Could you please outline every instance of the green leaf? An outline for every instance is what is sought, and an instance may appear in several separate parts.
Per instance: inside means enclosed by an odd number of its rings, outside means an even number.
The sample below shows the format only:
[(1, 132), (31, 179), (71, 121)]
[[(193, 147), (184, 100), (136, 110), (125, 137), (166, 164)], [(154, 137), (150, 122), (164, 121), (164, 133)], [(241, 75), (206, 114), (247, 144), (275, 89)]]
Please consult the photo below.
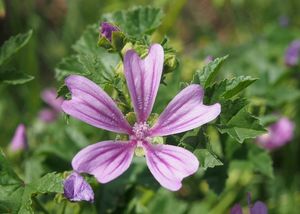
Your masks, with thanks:
[(202, 168), (205, 170), (208, 168), (212, 168), (216, 166), (220, 166), (224, 164), (218, 159), (217, 155), (213, 152), (210, 144), (209, 139), (205, 131), (206, 131), (205, 125), (204, 127), (192, 130), (193, 131), (186, 132), (182, 138), (180, 140), (180, 145), (189, 150), (193, 152), (198, 159), (200, 163)]
[(220, 58), (217, 58), (203, 67), (202, 69), (198, 70), (197, 70), (192, 82), (200, 84), (202, 87), (206, 88), (212, 85), (222, 65), (226, 59), (227, 59), (228, 55)]
[(253, 78), (249, 76), (239, 76), (239, 77), (231, 79), (232, 80), (227, 80), (226, 85), (226, 90), (225, 92), (222, 96), (226, 99), (228, 99), (239, 93), (250, 85), (257, 80), (257, 78)]
[(42, 177), (30, 183), (26, 184), (21, 180), (13, 170), (8, 162), (0, 149), (0, 213), (15, 213), (22, 214), (33, 213), (31, 206), (32, 202), (32, 198), (37, 194), (41, 194), (53, 192), (56, 193), (63, 193), (63, 180), (61, 176), (55, 173), (49, 173)]
[(273, 166), (273, 162), (271, 157), (269, 153), (263, 149), (259, 148), (255, 145), (251, 145), (248, 154), (248, 158), (254, 170), (270, 178), (274, 178)]
[(15, 85), (18, 84), (23, 84), (32, 80), (34, 77), (25, 73), (15, 70), (17, 69), (11, 68), (9, 69), (4, 69), (0, 71), (0, 84), (2, 83)]
[(161, 9), (148, 6), (144, 7), (136, 7), (132, 9), (128, 10), (117, 11), (113, 13), (103, 14), (103, 20), (114, 24), (120, 28), (126, 34), (131, 37), (140, 37), (146, 34), (150, 35), (161, 23), (163, 14)]
[(224, 119), (220, 125), (218, 125), (218, 129), (221, 133), (225, 133), (229, 134), (229, 135), (240, 143), (243, 143), (245, 139), (254, 138), (266, 132), (266, 131), (257, 118), (250, 114), (246, 109), (246, 107), (245, 107), (240, 110), (232, 117), (227, 121), (225, 120)]
[(87, 75), (84, 71), (82, 64), (78, 61), (78, 56), (76, 55), (72, 55), (70, 56), (62, 59), (62, 60), (57, 66), (55, 69), (55, 75), (56, 79), (60, 81), (64, 79), (66, 77), (72, 74), (76, 74)]
[(223, 100), (227, 100), (233, 97), (244, 90), (245, 89), (250, 85), (256, 81), (258, 79), (248, 76), (241, 76), (231, 79), (225, 79), (208, 87), (205, 92), (205, 98), (207, 103), (212, 103), (219, 102)]
[(4, 43), (0, 48), (0, 65), (2, 65), (7, 61), (24, 46), (27, 44), (32, 35), (32, 30), (31, 30), (26, 33), (22, 34), (19, 34), (15, 36), (9, 37), (11, 38), (4, 42)]
[(97, 46), (98, 36), (98, 28), (96, 24), (87, 27), (83, 34), (79, 39), (73, 46), (74, 51), (77, 53), (69, 57), (63, 59), (58, 65), (55, 70), (56, 78), (60, 81), (72, 74), (76, 74), (85, 76), (95, 82), (99, 84), (104, 84), (108, 82), (113, 82), (114, 76), (114, 70), (118, 63), (120, 59), (118, 55), (112, 53), (108, 54), (106, 50), (102, 48)]
[(210, 168), (206, 170), (204, 177), (209, 185), (210, 189), (214, 191), (217, 194), (221, 194), (225, 186), (228, 175), (228, 166), (229, 165), (225, 164), (224, 165), (220, 167)]
[(218, 157), (207, 149), (196, 149), (194, 152), (195, 156), (198, 158), (202, 168), (205, 170), (208, 168), (212, 168), (216, 166), (220, 166), (224, 164), (218, 159)]
[(149, 211), (148, 213), (168, 213), (177, 214), (186, 213), (188, 207), (186, 206), (189, 205), (183, 201), (185, 200), (178, 200), (171, 192), (161, 188), (155, 195), (147, 207), (148, 207)]

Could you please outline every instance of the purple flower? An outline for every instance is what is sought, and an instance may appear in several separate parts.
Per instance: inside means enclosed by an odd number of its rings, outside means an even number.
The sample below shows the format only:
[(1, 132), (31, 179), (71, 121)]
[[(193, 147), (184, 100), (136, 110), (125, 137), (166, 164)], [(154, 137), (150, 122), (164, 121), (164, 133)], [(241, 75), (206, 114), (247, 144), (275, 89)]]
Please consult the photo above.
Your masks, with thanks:
[(259, 201), (258, 201), (256, 202), (255, 202), (254, 206), (250, 207), (252, 206), (249, 207), (250, 211), (250, 214), (268, 214), (268, 210), (266, 206), (263, 202)]
[(285, 54), (285, 64), (288, 66), (293, 66), (297, 65), (299, 61), (300, 49), (300, 40), (296, 40), (292, 42), (291, 42), (288, 47)]
[(84, 179), (81, 175), (76, 172), (74, 172), (68, 176), (64, 182), (64, 196), (70, 200), (71, 201), (88, 201), (93, 202), (94, 200), (94, 193), (91, 187)]
[(263, 147), (269, 150), (272, 150), (280, 147), (288, 143), (293, 137), (294, 125), (288, 118), (284, 117), (280, 119), (275, 123), (271, 125), (268, 129), (268, 133), (265, 134), (257, 138), (257, 143)]
[(106, 22), (102, 22), (101, 25), (101, 36), (104, 37), (110, 41), (112, 40), (112, 33), (115, 31), (119, 31), (119, 28), (115, 26), (110, 23)]
[[(247, 194), (248, 198), (248, 202), (249, 212), (251, 214), (268, 214), (268, 210), (266, 206), (263, 202), (259, 201), (255, 202), (255, 203), (252, 207), (251, 202), (251, 197), (250, 193)], [(236, 204), (231, 208), (230, 213), (231, 214), (243, 214), (242, 208), (240, 204)]]
[(205, 58), (204, 62), (205, 64), (209, 64), (208, 63), (213, 61), (214, 60), (213, 56), (209, 55)]
[(46, 89), (42, 92), (41, 97), (45, 103), (46, 103), (51, 107), (42, 109), (39, 113), (39, 119), (47, 123), (49, 123), (55, 121), (59, 115), (60, 112), (62, 111), (61, 106), (63, 102), (63, 98), (61, 97), (59, 97), (57, 98), (55, 89), (53, 88), (48, 88), (50, 89)]
[(180, 147), (170, 145), (156, 144), (154, 137), (170, 135), (187, 131), (200, 126), (213, 120), (220, 114), (221, 108), (219, 103), (209, 106), (203, 104), (204, 90), (198, 85), (194, 84), (190, 85), (181, 91), (169, 104), (152, 127), (146, 122), (151, 113), (159, 86), (162, 73), (164, 58), (163, 48), (159, 44), (155, 44), (150, 47), (148, 55), (145, 59), (141, 59), (135, 51), (130, 50), (125, 54), (124, 63), (124, 72), (137, 120), (133, 127), (127, 122), (124, 116), (115, 103), (100, 87), (93, 82), (81, 76), (73, 75), (69, 76), (65, 81), (72, 94), (72, 99), (64, 102), (62, 106), (63, 111), (76, 118), (96, 127), (115, 132), (129, 135), (129, 141), (120, 141), (120, 140), (100, 142), (89, 146), (83, 149), (73, 158), (72, 163), (74, 170), (94, 175), (99, 182), (106, 183), (121, 175), (130, 165), (135, 151), (141, 151), (145, 154), (148, 167), (155, 178), (162, 186), (170, 190), (175, 191), (181, 188), (181, 183), (182, 179), (196, 172), (199, 165), (197, 158), (190, 152)]
[(19, 124), (15, 132), (10, 145), (10, 149), (13, 151), (24, 150), (24, 149), (28, 149), (28, 144), (27, 140), (26, 129), (24, 124)]
[(230, 213), (231, 214), (243, 214), (242, 208), (240, 204), (236, 204), (231, 208)]

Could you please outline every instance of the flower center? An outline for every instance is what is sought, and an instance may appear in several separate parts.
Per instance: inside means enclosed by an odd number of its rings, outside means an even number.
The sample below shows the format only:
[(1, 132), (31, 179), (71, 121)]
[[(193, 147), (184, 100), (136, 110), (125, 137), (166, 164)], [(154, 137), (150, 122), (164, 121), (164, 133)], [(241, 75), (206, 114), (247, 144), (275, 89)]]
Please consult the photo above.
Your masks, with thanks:
[(132, 130), (133, 130), (134, 135), (133, 137), (137, 140), (144, 140), (148, 135), (149, 129), (150, 129), (149, 125), (145, 122), (141, 122), (139, 123), (135, 123)]

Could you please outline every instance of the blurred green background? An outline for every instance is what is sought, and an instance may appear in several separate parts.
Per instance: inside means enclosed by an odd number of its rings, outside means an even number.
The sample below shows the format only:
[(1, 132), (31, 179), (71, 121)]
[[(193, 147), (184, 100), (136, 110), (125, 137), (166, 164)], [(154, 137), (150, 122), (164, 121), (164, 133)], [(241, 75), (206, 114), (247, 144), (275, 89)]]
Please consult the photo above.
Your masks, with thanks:
[[(266, 102), (272, 106), (281, 106), (280, 112), (295, 118), (295, 124), (300, 124), (299, 96), (300, 78), (299, 73), (288, 79), (280, 80), (283, 74), (291, 72), (291, 68), (286, 67), (284, 63), (284, 53), (289, 43), (293, 40), (300, 38), (300, 0), (204, 0), (154, 0), (150, 1), (136, 0), (46, 0), (0, 0), (0, 44), (13, 35), (33, 29), (33, 36), (28, 45), (12, 60), (15, 67), (36, 78), (27, 84), (14, 86), (0, 85), (0, 134), (1, 146), (7, 145), (10, 141), (16, 126), (21, 122), (31, 126), (43, 104), (40, 94), (43, 89), (52, 86), (59, 86), (54, 77), (54, 69), (63, 57), (70, 55), (73, 51), (72, 44), (80, 37), (87, 25), (97, 22), (103, 13), (129, 8), (139, 5), (150, 5), (162, 8), (165, 14), (162, 24), (153, 36), (153, 41), (161, 41), (165, 34), (170, 38), (170, 44), (177, 50), (180, 61), (180, 69), (175, 73), (170, 75), (170, 79), (177, 75), (184, 81), (191, 80), (193, 73), (197, 67), (201, 66), (208, 55), (215, 57), (229, 54), (230, 57), (222, 71), (222, 75), (229, 77), (236, 75), (249, 75), (260, 78), (247, 92), (247, 96), (251, 99), (251, 105), (255, 111), (255, 106)], [(300, 208), (300, 158), (299, 133), (297, 128), (293, 142), (283, 149), (272, 154), (275, 168), (275, 179), (271, 179), (264, 182), (263, 178), (247, 171), (247, 166), (241, 163), (233, 164), (226, 184), (226, 188), (220, 196), (209, 191), (206, 182), (200, 183), (201, 194), (187, 196), (183, 194), (175, 196), (165, 190), (161, 190), (160, 197), (153, 199), (149, 206), (153, 213), (226, 213), (234, 202), (239, 202), (246, 207), (246, 192), (251, 191), (256, 199), (266, 201), (271, 213), (297, 213)], [(181, 199), (190, 201), (189, 205), (182, 203)], [(171, 98), (174, 93), (168, 94)], [(72, 152), (68, 155), (72, 157)]]

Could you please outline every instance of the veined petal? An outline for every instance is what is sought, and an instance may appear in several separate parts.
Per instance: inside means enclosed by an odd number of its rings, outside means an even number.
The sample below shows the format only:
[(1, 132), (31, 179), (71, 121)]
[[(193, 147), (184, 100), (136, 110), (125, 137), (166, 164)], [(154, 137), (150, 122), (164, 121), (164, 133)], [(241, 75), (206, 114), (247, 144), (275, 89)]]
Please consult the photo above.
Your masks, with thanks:
[(80, 173), (86, 173), (94, 175), (100, 183), (106, 183), (116, 178), (128, 169), (132, 160), (136, 143), (127, 141), (104, 141), (86, 147), (76, 154), (72, 161), (72, 166), (74, 170)]
[(178, 94), (175, 97), (168, 105), (158, 119), (156, 123), (150, 130), (150, 136), (164, 136), (179, 133), (193, 129), (211, 121), (219, 115), (221, 111), (221, 106), (217, 103), (213, 105), (209, 106), (203, 104), (203, 100), (204, 92), (200, 85), (192, 84), (184, 89)]
[(199, 167), (199, 163), (197, 158), (189, 151), (180, 147), (169, 145), (164, 145), (160, 144), (155, 146), (144, 141), (143, 146), (146, 152), (146, 159), (148, 167), (151, 172), (157, 181), (164, 187), (172, 191), (176, 191), (180, 189), (182, 185), (181, 181), (186, 177), (195, 173)]
[(136, 113), (138, 122), (146, 122), (146, 121), (152, 110), (159, 86), (161, 78), (163, 66), (164, 58), (164, 54), (162, 46), (158, 44), (155, 44), (150, 47), (148, 55), (145, 59), (141, 59), (138, 55), (134, 50), (130, 50), (126, 52), (124, 63), (124, 67), (127, 84), (133, 105), (134, 109)]
[(64, 101), (62, 105), (62, 108), (64, 112), (76, 118), (96, 127), (115, 132), (120, 133), (124, 133), (131, 134), (131, 128), (129, 124), (122, 113), (118, 108), (114, 101), (97, 85), (93, 82), (86, 78), (82, 76), (76, 75), (72, 75), (66, 78), (65, 82), (72, 94), (72, 99)]

